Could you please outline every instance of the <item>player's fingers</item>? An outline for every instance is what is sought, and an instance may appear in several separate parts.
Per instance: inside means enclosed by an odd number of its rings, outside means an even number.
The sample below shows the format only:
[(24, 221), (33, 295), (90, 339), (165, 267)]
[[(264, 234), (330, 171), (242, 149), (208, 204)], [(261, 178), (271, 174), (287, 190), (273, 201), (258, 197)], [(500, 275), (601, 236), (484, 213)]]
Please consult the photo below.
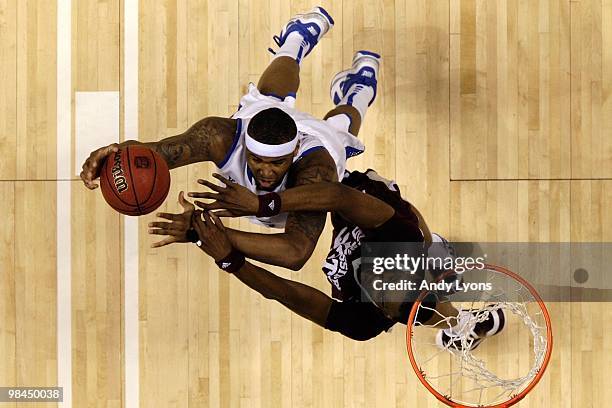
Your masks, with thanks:
[(235, 214), (229, 210), (217, 210), (219, 211), (214, 211), (214, 214), (218, 217), (237, 217), (240, 215)]
[(87, 164), (89, 169), (94, 170), (98, 166), (100, 159), (94, 160), (89, 160), (88, 158)]
[(179, 204), (186, 210), (191, 210), (195, 209), (195, 206), (190, 202), (185, 199), (183, 190), (182, 192), (181, 190), (179, 193)]
[(87, 185), (89, 181), (87, 177), (86, 176), (84, 169), (82, 172), (81, 170), (79, 177), (80, 175), (80, 177), (84, 183), (85, 184)]
[(217, 173), (214, 173), (211, 175), (226, 185), (226, 187), (232, 187), (235, 183), (232, 182), (228, 179), (227, 179), (223, 176)]
[(206, 227), (204, 221), (200, 218), (202, 217), (198, 215), (195, 219), (195, 223), (194, 228), (195, 228), (199, 238), (203, 241), (206, 236)]
[(111, 153), (111, 152), (107, 146), (106, 148), (102, 148), (97, 150), (90, 158), (90, 166), (91, 168), (93, 163), (97, 163), (102, 160)]
[(151, 243), (151, 248), (156, 248), (168, 245), (169, 244), (176, 242), (174, 238), (175, 237), (168, 237), (160, 241), (156, 242), (152, 244)]
[(199, 178), (198, 183), (206, 186), (212, 190), (220, 193), (224, 191), (225, 189), (225, 187), (219, 186), (215, 184), (214, 184), (207, 180), (200, 179)]
[(119, 145), (115, 143), (109, 145), (106, 150), (106, 155), (108, 155), (112, 153), (116, 153), (119, 149)]
[(84, 171), (83, 170), (80, 174), (80, 178), (81, 178), (84, 184), (88, 189), (93, 190), (97, 188), (99, 186), (93, 182), (88, 178), (86, 176)]
[(173, 222), (174, 223), (164, 222), (150, 222), (147, 227), (154, 228), (163, 228), (169, 230), (183, 230), (185, 226), (181, 223)]
[(85, 178), (90, 179), (91, 179), (92, 173), (91, 165), (91, 161), (92, 160), (88, 159), (83, 163), (82, 169), (82, 173)]
[(209, 226), (212, 224), (212, 221), (210, 217), (208, 212), (206, 211), (204, 211), (202, 215), (203, 218), (206, 223), (208, 227)]
[(152, 235), (171, 235), (176, 234), (176, 232), (178, 231), (169, 229), (161, 228), (157, 228), (153, 229), (148, 229), (148, 233)]
[(181, 215), (177, 214), (175, 214), (162, 212), (156, 214), (157, 217), (167, 219), (173, 221), (181, 221), (182, 219)]
[(189, 192), (188, 195), (189, 197), (198, 198), (212, 199), (216, 200), (219, 199), (220, 195), (219, 193), (203, 192)]
[(215, 226), (215, 225), (208, 211), (204, 211), (203, 214), (207, 230), (207, 233), (210, 234)]
[(201, 208), (206, 211), (214, 210), (219, 209), (224, 209), (227, 207), (224, 203), (217, 201), (210, 203), (206, 203), (199, 201), (195, 201), (195, 204), (200, 208)]
[(97, 163), (97, 164), (112, 153), (116, 153), (119, 149), (119, 148), (118, 144), (112, 144), (104, 148), (100, 148), (96, 153), (93, 161)]
[(93, 173), (97, 172), (97, 167), (100, 167), (106, 157), (115, 152), (119, 150), (118, 144), (112, 144), (104, 148), (100, 148), (92, 154), (88, 160), (89, 162), (89, 170)]
[(209, 212), (210, 216), (210, 217), (214, 222), (214, 223), (221, 231), (225, 231), (225, 228), (222, 222), (217, 215), (213, 212)]

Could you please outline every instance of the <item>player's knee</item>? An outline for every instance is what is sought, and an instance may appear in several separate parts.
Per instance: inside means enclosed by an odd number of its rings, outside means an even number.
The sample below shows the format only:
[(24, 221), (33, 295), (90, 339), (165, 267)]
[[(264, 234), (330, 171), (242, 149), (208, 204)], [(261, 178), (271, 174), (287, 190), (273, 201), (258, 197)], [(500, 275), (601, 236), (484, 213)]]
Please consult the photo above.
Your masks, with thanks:
[[(282, 81), (274, 81), (271, 83), (268, 81), (260, 81), (257, 86), (258, 91), (263, 95), (270, 96), (283, 100), (289, 96), (295, 96), (296, 86), (288, 86), (284, 85)], [(299, 86), (299, 82), (297, 85)]]
[(336, 108), (329, 112), (324, 118), (330, 125), (337, 129), (350, 132), (354, 135), (358, 134), (361, 123), (361, 117), (358, 111), (352, 107), (347, 105), (343, 105)]

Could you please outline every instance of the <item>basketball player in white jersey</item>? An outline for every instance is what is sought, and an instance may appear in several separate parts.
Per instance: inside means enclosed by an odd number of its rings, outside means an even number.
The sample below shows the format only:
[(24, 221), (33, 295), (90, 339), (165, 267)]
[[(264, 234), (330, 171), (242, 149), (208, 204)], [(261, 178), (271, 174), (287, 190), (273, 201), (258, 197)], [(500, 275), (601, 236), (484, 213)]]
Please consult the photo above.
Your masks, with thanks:
[[(329, 330), (338, 332), (354, 340), (368, 340), (391, 328), (397, 323), (406, 324), (413, 304), (410, 292), (385, 291), (376, 293), (373, 289), (373, 282), (382, 277), (368, 268), (362, 268), (362, 245), (367, 242), (413, 242), (417, 257), (426, 251), (428, 257), (445, 259), (454, 256), (452, 248), (439, 234), (431, 233), (420, 212), (411, 204), (403, 199), (396, 183), (385, 179), (372, 170), (363, 173), (358, 171), (348, 172), (341, 183), (315, 183), (292, 188), (278, 194), (276, 211), (307, 210), (331, 211), (333, 229), (332, 244), (322, 268), (331, 286), (331, 297), (315, 288), (277, 276), (246, 261), (245, 256), (233, 247), (232, 240), (218, 216), (256, 215), (265, 199), (217, 174), (213, 174), (225, 187), (201, 180), (213, 192), (193, 193), (194, 197), (212, 199), (211, 203), (195, 202), (204, 212), (199, 211), (180, 194), (179, 201), (185, 210), (172, 221), (149, 230), (149, 234), (173, 237), (173, 242), (186, 242), (188, 236), (224, 270), (235, 275), (238, 279), (267, 298), (276, 300), (298, 314)], [(491, 310), (483, 320), (469, 310), (457, 310), (440, 294), (423, 299), (425, 308), (419, 310), (416, 321), (437, 328), (436, 343), (440, 348), (453, 352), (468, 345), (472, 351), (485, 339), (501, 332), (505, 324), (505, 315), (502, 309)], [(419, 284), (425, 275), (425, 270), (421, 268), (415, 273), (394, 275), (396, 280), (407, 279)], [(436, 280), (446, 271), (428, 269)], [(442, 317), (456, 317), (447, 323), (440, 324)], [(251, 240), (266, 239), (252, 235)], [(458, 276), (447, 276), (454, 281)]]
[[(368, 106), (375, 100), (380, 56), (372, 52), (362, 51), (356, 53), (351, 68), (336, 75), (331, 84), (331, 96), (336, 107), (320, 120), (294, 109), (295, 99), (299, 84), (299, 72), (302, 61), (334, 24), (332, 17), (321, 7), (316, 7), (309, 12), (293, 17), (274, 39), (279, 47), (273, 60), (262, 75), (256, 87), (251, 83), (247, 94), (241, 98), (239, 110), (230, 118), (210, 117), (202, 119), (182, 134), (151, 143), (141, 143), (162, 155), (171, 169), (198, 162), (211, 161), (217, 165), (221, 174), (258, 194), (276, 192), (299, 185), (322, 181), (336, 181), (344, 172), (347, 158), (360, 153), (365, 149), (356, 136)], [(232, 231), (234, 245), (246, 255), (259, 261), (275, 263), (293, 269), (300, 269), (312, 252), (325, 223), (325, 212), (295, 212), (267, 217), (264, 210), (254, 221), (270, 227), (285, 228), (284, 233), (269, 235), (264, 248), (240, 231)], [(127, 141), (121, 144), (115, 144), (93, 151), (84, 164), (81, 176), (87, 188), (94, 189), (98, 187), (93, 180), (97, 178), (104, 158), (122, 146), (140, 143), (135, 141)], [(163, 218), (171, 215), (160, 213)]]

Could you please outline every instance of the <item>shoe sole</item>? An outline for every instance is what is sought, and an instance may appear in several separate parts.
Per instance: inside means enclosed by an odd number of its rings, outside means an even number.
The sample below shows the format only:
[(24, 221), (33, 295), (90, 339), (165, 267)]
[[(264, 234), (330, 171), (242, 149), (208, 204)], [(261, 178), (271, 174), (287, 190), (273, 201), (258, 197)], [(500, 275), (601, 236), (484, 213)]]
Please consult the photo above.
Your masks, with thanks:
[(334, 91), (333, 91), (336, 86), (347, 74), (352, 73), (355, 68), (354, 67), (364, 60), (369, 60), (374, 62), (376, 66), (375, 71), (378, 72), (380, 65), (380, 55), (369, 51), (357, 51), (361, 55), (353, 59), (351, 68), (340, 72), (335, 75), (332, 79), (330, 86), (330, 96), (333, 102), (334, 98)]
[(327, 11), (321, 7), (316, 7), (315, 10), (305, 13), (296, 15), (289, 20), (289, 23), (297, 21), (301, 19), (316, 19), (323, 23), (324, 28), (321, 34), (320, 33), (321, 37), (327, 33), (334, 25), (334, 21)]

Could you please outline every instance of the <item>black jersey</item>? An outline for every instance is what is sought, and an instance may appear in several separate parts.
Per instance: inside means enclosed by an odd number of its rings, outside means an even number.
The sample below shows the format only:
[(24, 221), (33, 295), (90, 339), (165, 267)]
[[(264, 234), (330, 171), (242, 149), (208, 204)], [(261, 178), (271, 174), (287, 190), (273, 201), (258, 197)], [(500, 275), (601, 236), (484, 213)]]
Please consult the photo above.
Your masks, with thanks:
[(364, 173), (356, 171), (345, 174), (342, 184), (354, 188), (378, 198), (391, 206), (395, 211), (393, 217), (379, 227), (369, 230), (361, 228), (347, 221), (337, 214), (332, 213), (333, 238), (330, 250), (323, 266), (323, 270), (332, 286), (332, 297), (342, 301), (355, 301), (361, 298), (360, 288), (355, 277), (355, 270), (359, 268), (361, 253), (361, 243), (365, 241), (372, 242), (423, 242), (423, 235), (418, 225), (418, 218), (412, 209), (410, 203), (402, 199), (399, 189), (396, 184), (379, 176), (374, 170), (369, 170)]

